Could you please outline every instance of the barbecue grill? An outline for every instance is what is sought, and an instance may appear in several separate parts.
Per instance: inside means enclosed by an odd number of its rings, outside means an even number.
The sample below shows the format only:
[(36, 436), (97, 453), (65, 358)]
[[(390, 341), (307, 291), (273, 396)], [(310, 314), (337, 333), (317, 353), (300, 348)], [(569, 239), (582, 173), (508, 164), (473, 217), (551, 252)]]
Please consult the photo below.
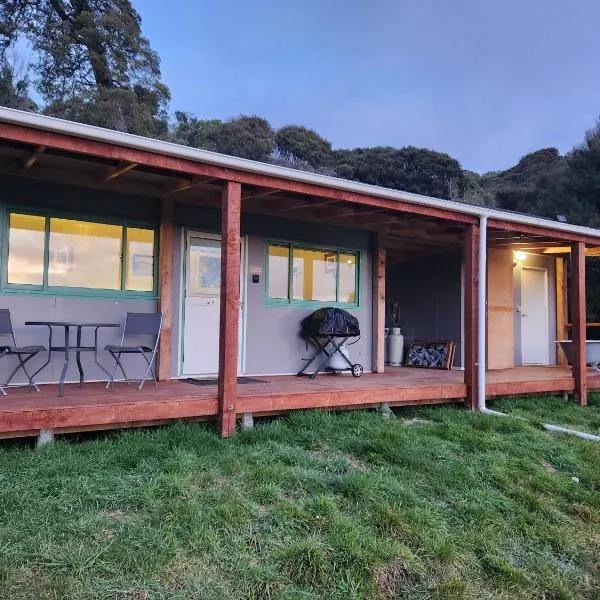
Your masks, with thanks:
[[(296, 375), (313, 378), (324, 369), (336, 374), (345, 371), (350, 371), (354, 377), (360, 377), (364, 371), (363, 366), (358, 363), (352, 363), (344, 350), (344, 346), (349, 338), (360, 338), (359, 321), (352, 315), (343, 309), (332, 307), (328, 307), (319, 309), (303, 319), (301, 323), (301, 336), (315, 346), (315, 351), (312, 357), (308, 359), (305, 365)], [(343, 364), (347, 364), (347, 368), (331, 368), (329, 365), (331, 358), (336, 355), (342, 358)], [(307, 370), (318, 358), (322, 358), (313, 372), (308, 373)]]

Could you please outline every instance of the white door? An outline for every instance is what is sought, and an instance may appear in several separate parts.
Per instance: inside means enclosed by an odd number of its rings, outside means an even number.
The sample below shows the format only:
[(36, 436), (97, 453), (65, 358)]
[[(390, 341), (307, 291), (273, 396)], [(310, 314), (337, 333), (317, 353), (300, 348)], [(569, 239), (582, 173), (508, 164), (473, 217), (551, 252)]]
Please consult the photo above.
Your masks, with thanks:
[[(220, 301), (221, 237), (206, 234), (188, 233), (185, 262), (184, 318), (183, 323), (183, 349), (182, 374), (189, 376), (216, 375), (218, 371)], [(242, 346), (242, 327), (240, 326), (240, 350)], [(240, 310), (240, 325), (243, 323), (242, 310)], [(238, 359), (238, 369), (241, 369), (241, 361)]]
[(548, 312), (548, 302), (547, 273), (546, 269), (522, 267), (521, 276), (521, 305), (520, 309), (521, 327), (521, 342), (522, 364), (535, 365), (549, 364)]

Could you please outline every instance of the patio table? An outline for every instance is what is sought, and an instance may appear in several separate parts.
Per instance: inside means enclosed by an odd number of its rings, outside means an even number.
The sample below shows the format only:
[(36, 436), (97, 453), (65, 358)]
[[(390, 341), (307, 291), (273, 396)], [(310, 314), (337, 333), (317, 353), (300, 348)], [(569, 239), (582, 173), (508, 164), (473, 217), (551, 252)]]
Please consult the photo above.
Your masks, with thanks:
[[(65, 321), (44, 320), (40, 321), (26, 321), (24, 325), (31, 326), (44, 326), (49, 328), (48, 359), (33, 375), (34, 377), (51, 362), (51, 358), (52, 352), (64, 352), (65, 358), (59, 382), (59, 396), (64, 396), (64, 383), (70, 361), (71, 352), (75, 352), (76, 362), (79, 373), (80, 386), (84, 381), (84, 375), (81, 360), (81, 352), (94, 352), (94, 362), (109, 376), (111, 375), (98, 360), (98, 331), (102, 328), (120, 328), (122, 324), (112, 323), (82, 322)], [(82, 345), (82, 330), (87, 327), (94, 328), (94, 346)], [(59, 346), (53, 345), (53, 332), (55, 327), (64, 328), (64, 346)], [(76, 341), (74, 346), (71, 346), (71, 341), (70, 332), (71, 328), (76, 328)]]

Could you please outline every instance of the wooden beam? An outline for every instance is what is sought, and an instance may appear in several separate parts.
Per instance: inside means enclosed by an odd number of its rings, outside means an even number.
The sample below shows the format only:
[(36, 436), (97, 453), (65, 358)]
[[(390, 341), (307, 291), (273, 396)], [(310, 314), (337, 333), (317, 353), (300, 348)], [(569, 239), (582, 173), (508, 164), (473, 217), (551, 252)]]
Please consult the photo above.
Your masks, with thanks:
[(216, 181), (216, 178), (210, 177), (196, 177), (196, 176), (185, 181), (181, 182), (173, 188), (168, 190), (164, 192), (163, 197), (168, 197), (175, 194), (192, 189), (199, 186), (199, 185), (206, 184)]
[[(567, 320), (568, 322), (567, 307), (567, 292), (566, 259), (559, 255), (555, 260), (555, 282), (556, 304), (556, 335), (558, 340), (564, 339), (568, 339)], [(557, 346), (557, 364), (563, 365), (567, 365), (567, 358), (558, 344)]]
[(373, 255), (372, 280), (373, 289), (372, 292), (372, 311), (373, 315), (372, 336), (372, 366), (373, 372), (379, 373), (383, 373), (385, 369), (384, 356), (384, 345), (385, 341), (384, 334), (385, 323), (386, 279), (386, 249), (384, 245), (384, 238), (380, 235), (375, 235), (376, 240)]
[(173, 314), (173, 273), (175, 230), (173, 204), (169, 199), (164, 199), (161, 206), (161, 217), (159, 241), (159, 308), (163, 316), (163, 320), (158, 358), (158, 380), (165, 381), (172, 377), (172, 353), (173, 345), (172, 336)]
[[(293, 198), (288, 198), (281, 201), (275, 206), (273, 208), (277, 214), (292, 212), (309, 208), (318, 212), (322, 212), (323, 207), (328, 215), (332, 209), (326, 208), (333, 204), (338, 204), (338, 201), (310, 201), (300, 200)], [(323, 215), (319, 215), (320, 219)]]
[(490, 228), (498, 229), (515, 233), (516, 234), (529, 234), (536, 235), (547, 238), (560, 240), (564, 242), (581, 242), (595, 245), (599, 243), (600, 237), (579, 233), (530, 224), (505, 221), (499, 218), (488, 219), (488, 224)]
[[(480, 229), (478, 225), (474, 224), (467, 227), (464, 246), (464, 361), (464, 380), (466, 388), (465, 406), (475, 411), (477, 407), (478, 359), (478, 328), (485, 325), (478, 322), (478, 299), (479, 279), (478, 266)], [(480, 360), (486, 360), (482, 356)]]
[(571, 246), (571, 287), (572, 355), (571, 359), (574, 382), (574, 392), (577, 402), (583, 406), (587, 405), (586, 356), (586, 301), (585, 278), (585, 244), (581, 242), (573, 242)]
[(101, 183), (113, 180), (123, 175), (137, 167), (139, 164), (131, 162), (129, 163), (125, 163), (112, 169), (102, 180), (101, 178)]
[[(102, 183), (99, 179), (99, 173), (80, 170), (76, 168), (67, 169), (59, 166), (40, 163), (34, 168), (23, 172), (21, 162), (17, 165), (6, 162), (0, 160), (0, 173), (36, 181), (46, 181), (74, 186), (97, 189)], [(119, 183), (119, 192), (149, 198), (160, 198), (162, 194), (155, 184), (147, 182), (122, 179)], [(82, 166), (89, 166), (89, 163), (82, 162)]]
[(282, 191), (279, 189), (271, 189), (267, 188), (260, 191), (249, 192), (249, 193), (243, 195), (242, 198), (243, 201), (271, 196)]
[(46, 150), (46, 146), (40, 144), (27, 160), (23, 163), (23, 171), (29, 170), (37, 161), (40, 155)]
[(241, 210), (241, 184), (229, 180), (223, 189), (222, 200), (221, 249), (221, 288), (220, 311), (218, 393), (219, 405), (219, 431), (224, 438), (235, 434), (236, 426), (237, 377), (238, 351), (238, 335), (240, 292), (240, 232)]
[(381, 213), (383, 209), (365, 210), (367, 211), (356, 208), (352, 210), (347, 210), (332, 214), (322, 218), (325, 220), (337, 220), (349, 217), (363, 217), (370, 214)]
[[(544, 254), (567, 254), (571, 252), (571, 246), (559, 246), (557, 247), (549, 247), (544, 250)], [(587, 247), (585, 251), (586, 256), (600, 256), (600, 247)]]
[[(75, 153), (137, 163), (141, 165), (178, 172), (189, 175), (196, 175), (241, 183), (258, 187), (276, 188), (282, 191), (326, 199), (389, 209), (395, 211), (423, 215), (465, 223), (476, 223), (479, 217), (449, 208), (441, 208), (417, 203), (412, 201), (412, 196), (405, 196), (399, 191), (393, 191), (397, 196), (393, 199), (370, 193), (350, 191), (336, 187), (298, 180), (307, 176), (299, 171), (296, 179), (262, 174), (228, 167), (204, 163), (199, 160), (177, 157), (150, 150), (133, 148), (52, 131), (48, 131), (10, 123), (0, 123), (0, 139), (45, 146)], [(589, 239), (590, 243), (598, 242), (598, 238)], [(566, 233), (564, 239), (571, 238)]]

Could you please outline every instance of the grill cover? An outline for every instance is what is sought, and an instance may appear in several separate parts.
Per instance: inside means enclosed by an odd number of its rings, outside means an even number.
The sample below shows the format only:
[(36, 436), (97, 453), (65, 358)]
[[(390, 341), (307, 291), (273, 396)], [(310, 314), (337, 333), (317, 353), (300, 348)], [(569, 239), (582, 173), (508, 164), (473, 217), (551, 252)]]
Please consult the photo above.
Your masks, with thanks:
[(301, 322), (301, 333), (302, 337), (309, 338), (312, 336), (317, 336), (356, 337), (360, 335), (359, 323), (358, 319), (343, 309), (332, 307), (326, 307), (317, 310), (303, 319)]

